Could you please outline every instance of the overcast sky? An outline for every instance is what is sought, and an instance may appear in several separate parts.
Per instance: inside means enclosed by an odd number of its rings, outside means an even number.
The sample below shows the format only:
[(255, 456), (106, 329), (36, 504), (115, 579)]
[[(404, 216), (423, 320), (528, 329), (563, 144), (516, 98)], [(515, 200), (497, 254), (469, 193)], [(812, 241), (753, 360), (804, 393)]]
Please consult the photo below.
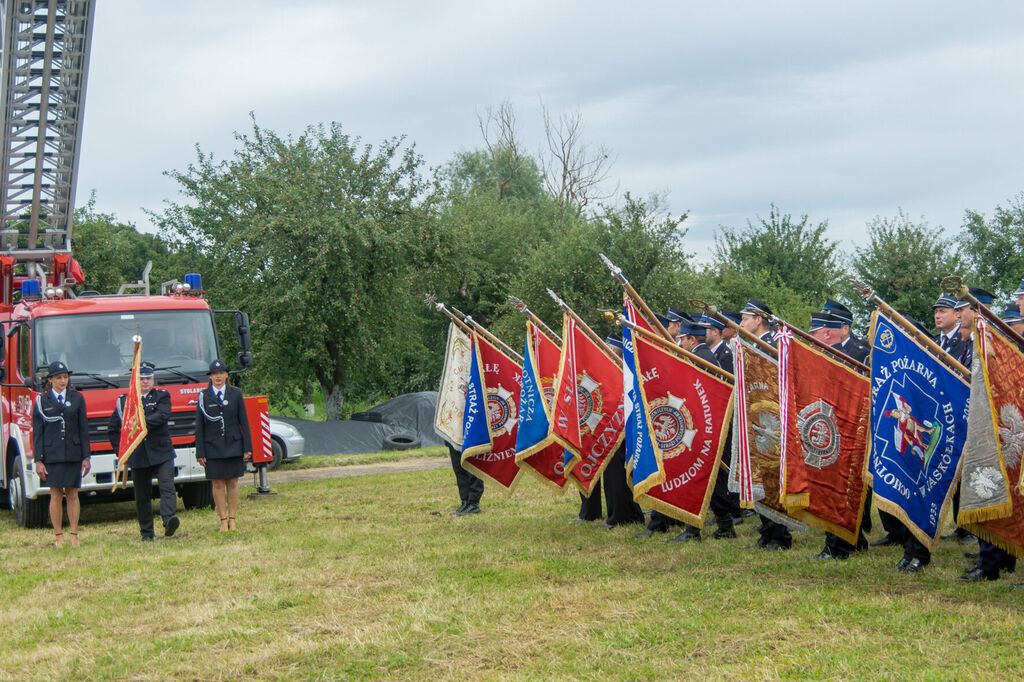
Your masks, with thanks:
[(336, 121), (368, 143), (404, 133), (431, 166), (441, 165), (459, 151), (481, 147), (477, 114), (507, 98), (515, 106), (526, 148), (539, 151), (542, 139), (540, 99), (555, 113), (578, 110), (586, 123), (586, 140), (613, 151), (612, 186), (640, 195), (666, 191), (673, 212), (690, 211), (688, 249), (708, 257), (718, 225), (741, 227), (776, 203), (782, 211), (830, 222), (832, 236), (848, 249), (864, 243), (868, 219), (904, 211), (954, 233), (968, 208), (988, 213), (1024, 190), (1024, 87), (1024, 3), (955, 1), (839, 3), (816, 1), (634, 2), (341, 1), (99, 0), (96, 11), (78, 191), (79, 205), (95, 190), (98, 209), (152, 231), (143, 209), (160, 210), (165, 199), (180, 200), (176, 184), (161, 174), (195, 160), (195, 145), (223, 160), (235, 149), (234, 131), (248, 131), (250, 110), (261, 125), (281, 133), (298, 133), (312, 123)]

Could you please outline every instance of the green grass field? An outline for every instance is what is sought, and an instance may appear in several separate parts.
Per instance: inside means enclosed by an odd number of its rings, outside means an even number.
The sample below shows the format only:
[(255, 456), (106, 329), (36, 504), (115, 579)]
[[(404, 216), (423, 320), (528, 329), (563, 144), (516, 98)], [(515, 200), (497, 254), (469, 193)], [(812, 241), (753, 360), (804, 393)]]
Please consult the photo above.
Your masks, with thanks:
[(960, 547), (944, 541), (924, 574), (903, 576), (892, 570), (900, 551), (887, 547), (844, 562), (808, 562), (803, 557), (821, 548), (822, 533), (798, 534), (791, 552), (744, 552), (754, 537), (753, 522), (739, 526), (741, 538), (680, 546), (633, 538), (634, 527), (608, 531), (566, 523), (577, 511), (578, 495), (558, 497), (527, 479), (511, 497), (487, 491), (481, 515), (459, 518), (447, 514), (458, 502), (450, 470), (277, 484), (278, 497), (242, 502), (237, 533), (220, 534), (214, 512), (180, 512), (182, 527), (173, 539), (140, 545), (132, 503), (86, 506), (79, 549), (51, 547), (51, 531), (17, 529), (9, 512), (0, 514), (2, 679), (301, 678), (486, 679), (772, 679), (777, 678), (1020, 679), (1024, 596), (1009, 580), (964, 586), (954, 581), (965, 564)]

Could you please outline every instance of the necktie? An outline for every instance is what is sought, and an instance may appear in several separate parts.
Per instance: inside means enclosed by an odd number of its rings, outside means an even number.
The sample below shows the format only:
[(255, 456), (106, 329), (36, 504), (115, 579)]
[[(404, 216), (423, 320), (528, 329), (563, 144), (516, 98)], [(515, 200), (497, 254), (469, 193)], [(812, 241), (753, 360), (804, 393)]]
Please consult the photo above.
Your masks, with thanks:
[(941, 340), (941, 346), (942, 350), (948, 350), (950, 345), (949, 337), (942, 335)]
[(223, 402), (223, 397), (222, 392), (223, 391), (219, 390), (215, 393), (219, 402)]
[(65, 401), (63, 395), (59, 395), (58, 398), (58, 403), (62, 410), (65, 406)]

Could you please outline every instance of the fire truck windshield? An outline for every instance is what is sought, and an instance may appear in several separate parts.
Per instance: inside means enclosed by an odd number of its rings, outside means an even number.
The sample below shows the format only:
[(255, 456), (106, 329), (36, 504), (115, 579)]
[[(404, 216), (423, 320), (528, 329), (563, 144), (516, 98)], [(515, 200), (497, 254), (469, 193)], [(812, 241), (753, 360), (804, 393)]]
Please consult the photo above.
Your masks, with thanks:
[(92, 314), (58, 315), (38, 318), (34, 325), (33, 340), (34, 367), (39, 368), (58, 360), (64, 362), (72, 372), (73, 383), (78, 387), (127, 386), (130, 375), (134, 335), (142, 336), (142, 360), (153, 363), (157, 368), (157, 384), (205, 382), (209, 364), (217, 355), (216, 337), (211, 313), (201, 310), (178, 310), (174, 311), (130, 311)]

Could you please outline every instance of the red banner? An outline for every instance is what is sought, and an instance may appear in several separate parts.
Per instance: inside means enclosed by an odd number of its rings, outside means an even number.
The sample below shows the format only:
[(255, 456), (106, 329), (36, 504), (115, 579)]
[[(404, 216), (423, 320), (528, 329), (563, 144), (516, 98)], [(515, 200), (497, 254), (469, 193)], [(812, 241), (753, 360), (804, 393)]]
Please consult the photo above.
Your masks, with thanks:
[(141, 352), (141, 337), (135, 336), (132, 365), (129, 385), (125, 398), (122, 415), (122, 424), (117, 456), (117, 464), (114, 481), (114, 488), (116, 488), (118, 475), (124, 480), (127, 472), (127, 460), (137, 447), (146, 438), (148, 431), (141, 399), (141, 392), (139, 375)]
[[(538, 329), (531, 321), (527, 321), (527, 332), (535, 365), (534, 369), (544, 398), (544, 407), (550, 424), (552, 406), (555, 390), (555, 382), (558, 372), (561, 349), (556, 343)], [(564, 447), (549, 437), (546, 441), (516, 455), (517, 462), (529, 473), (536, 474), (544, 483), (553, 485), (560, 490), (564, 490), (566, 479), (564, 468)]]
[(612, 455), (624, 439), (623, 377), (621, 361), (604, 344), (599, 345), (578, 327), (574, 318), (566, 313), (564, 323), (563, 344), (552, 414), (552, 436), (571, 453), (572, 459), (566, 468), (567, 478), (580, 488), (584, 495), (589, 496)]
[(789, 329), (784, 328), (779, 337), (779, 369), (780, 415), (782, 425), (780, 499), (790, 515), (856, 545), (866, 494), (866, 467), (870, 413), (870, 378), (793, 337)]
[(515, 460), (516, 432), (522, 368), (518, 363), (492, 344), (488, 339), (474, 331), (474, 342), (477, 353), (475, 360), (481, 370), (491, 444), (467, 449), (463, 452), (462, 461), (463, 467), (475, 474), (490, 480), (507, 490), (513, 489), (521, 471)]
[(698, 526), (702, 525), (720, 464), (732, 408), (732, 384), (694, 365), (640, 334), (634, 334), (633, 340), (642, 400), (649, 432), (662, 460), (665, 474), (664, 482), (647, 489), (636, 499), (673, 518)]

